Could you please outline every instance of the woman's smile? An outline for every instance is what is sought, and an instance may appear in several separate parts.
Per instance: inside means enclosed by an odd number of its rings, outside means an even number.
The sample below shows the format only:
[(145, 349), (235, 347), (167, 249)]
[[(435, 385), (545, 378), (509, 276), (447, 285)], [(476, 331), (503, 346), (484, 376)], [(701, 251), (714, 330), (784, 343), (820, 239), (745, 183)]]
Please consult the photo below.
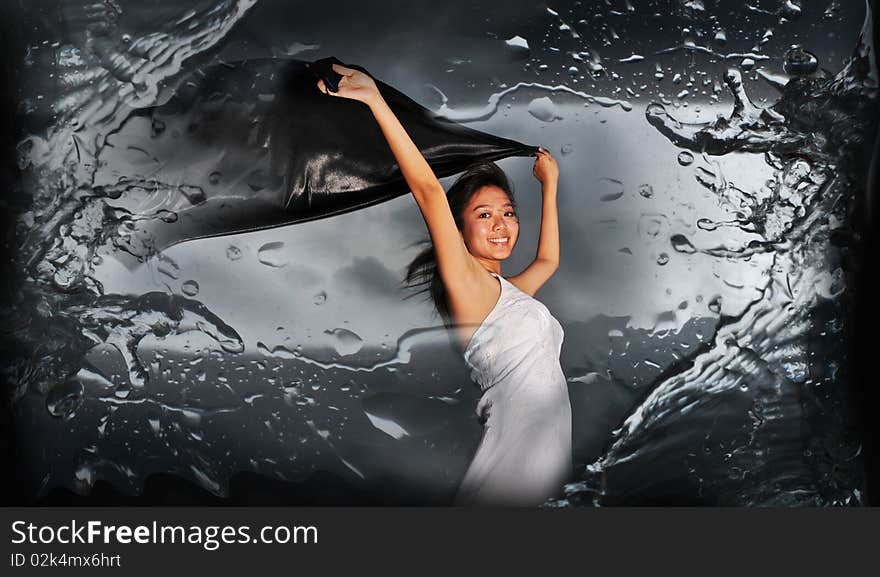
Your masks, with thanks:
[(464, 211), (462, 235), (466, 245), (473, 256), (493, 261), (506, 259), (512, 250), (518, 235), (519, 225), (512, 199), (501, 189), (496, 186), (485, 186), (474, 193)]

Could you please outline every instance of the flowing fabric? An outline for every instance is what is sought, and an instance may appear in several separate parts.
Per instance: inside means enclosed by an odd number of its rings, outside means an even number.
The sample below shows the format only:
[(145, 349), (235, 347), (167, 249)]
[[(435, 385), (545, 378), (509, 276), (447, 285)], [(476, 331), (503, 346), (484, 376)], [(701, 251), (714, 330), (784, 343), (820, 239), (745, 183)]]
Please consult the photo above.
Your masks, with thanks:
[[(362, 103), (323, 94), (315, 87), (319, 76), (333, 87), (338, 76), (329, 67), (335, 58), (312, 62), (266, 59), (208, 66), (181, 78), (163, 104), (134, 113), (109, 141), (108, 155), (134, 150), (138, 161), (124, 174), (111, 174), (112, 180), (148, 193), (121, 198), (117, 205), (133, 215), (127, 252), (153, 253), (186, 240), (239, 233), (318, 219), (374, 205), (410, 192), (370, 108)], [(474, 130), (442, 119), (393, 88), (377, 80), (377, 87), (439, 178), (460, 172), (475, 161), (534, 155), (537, 148)], [(119, 165), (119, 156), (109, 156), (104, 162)]]
[(538, 506), (548, 499), (560, 495), (563, 485), (572, 478), (571, 410), (566, 380), (559, 361), (564, 334), (562, 327), (543, 304), (520, 290), (504, 278), (492, 273), (502, 285), (498, 302), (471, 338), (464, 355), (473, 379), (481, 388), (483, 394), (477, 407), (477, 414), (484, 418), (484, 435), (460, 486), (455, 503), (461, 505)]

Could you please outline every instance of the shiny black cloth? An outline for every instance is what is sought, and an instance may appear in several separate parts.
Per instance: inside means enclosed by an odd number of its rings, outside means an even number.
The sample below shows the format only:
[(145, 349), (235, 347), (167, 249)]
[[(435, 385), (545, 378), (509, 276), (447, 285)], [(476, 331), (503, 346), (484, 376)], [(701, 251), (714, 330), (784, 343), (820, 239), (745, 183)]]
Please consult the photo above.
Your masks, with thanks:
[[(165, 103), (139, 112), (140, 123), (129, 122), (117, 136), (117, 148), (139, 149), (158, 162), (138, 175), (127, 175), (122, 179), (154, 192), (137, 203), (122, 203), (136, 218), (127, 251), (143, 256), (187, 240), (256, 230), (323, 218), (373, 205), (410, 192), (391, 151), (368, 107), (359, 102), (323, 94), (316, 87), (319, 76), (333, 87), (338, 77), (329, 67), (334, 58), (310, 63), (294, 60), (251, 60), (202, 68), (181, 79)], [(438, 177), (454, 175), (475, 161), (534, 155), (537, 148), (477, 131), (438, 117), (395, 89), (377, 80), (378, 88)]]

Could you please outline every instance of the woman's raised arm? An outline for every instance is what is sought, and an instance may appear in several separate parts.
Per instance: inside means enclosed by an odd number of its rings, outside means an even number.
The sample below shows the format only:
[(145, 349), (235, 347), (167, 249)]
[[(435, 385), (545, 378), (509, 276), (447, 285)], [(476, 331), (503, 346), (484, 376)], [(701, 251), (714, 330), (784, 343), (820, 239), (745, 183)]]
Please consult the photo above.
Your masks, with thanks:
[(438, 268), (447, 290), (454, 291), (455, 287), (469, 284), (476, 274), (475, 262), (468, 252), (456, 225), (442, 186), (419, 150), (385, 101), (372, 78), (363, 72), (335, 64), (332, 69), (342, 75), (336, 93), (328, 91), (322, 79), (318, 81), (318, 87), (323, 93), (359, 101), (368, 105), (381, 129), (427, 224), (437, 256)]
[(559, 174), (558, 166), (554, 158), (544, 148), (540, 149), (533, 168), (534, 177), (542, 184), (542, 217), (538, 248), (535, 260), (521, 273), (507, 280), (532, 297), (555, 272), (559, 266), (560, 256), (560, 247), (557, 202), (557, 190)]

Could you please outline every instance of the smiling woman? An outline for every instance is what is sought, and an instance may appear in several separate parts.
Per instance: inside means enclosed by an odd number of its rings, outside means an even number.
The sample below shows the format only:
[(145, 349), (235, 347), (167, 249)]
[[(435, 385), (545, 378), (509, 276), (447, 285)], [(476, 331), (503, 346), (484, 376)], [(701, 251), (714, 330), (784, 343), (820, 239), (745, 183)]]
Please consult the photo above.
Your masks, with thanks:
[(535, 506), (559, 494), (572, 473), (571, 436), (571, 411), (566, 381), (559, 360), (563, 338), (562, 326), (533, 296), (555, 271), (559, 261), (559, 239), (556, 197), (559, 170), (552, 155), (540, 148), (532, 171), (542, 185), (543, 202), (540, 240), (536, 258), (522, 273), (508, 280), (501, 277), (501, 261), (510, 256), (520, 231), (513, 194), (505, 173), (491, 161), (471, 166), (445, 194), (435, 174), (384, 99), (374, 80), (364, 72), (333, 64), (333, 70), (342, 76), (336, 87), (319, 80), (318, 87), (324, 93), (359, 101), (369, 106), (392, 151), (428, 226), (432, 244), (409, 265), (407, 280), (427, 285), (435, 305), (447, 326), (454, 324), (472, 376), (483, 392), (476, 411), (484, 420), (484, 435), (455, 497), (457, 505), (502, 505)]
[[(477, 259), (482, 252), (486, 260), (483, 264), (496, 272), (500, 272), (499, 261), (510, 256), (518, 236), (519, 227), (513, 190), (505, 173), (495, 163), (474, 163), (453, 184), (446, 195), (449, 208), (461, 238), (471, 255)], [(429, 246), (413, 259), (408, 267), (406, 281), (411, 286), (424, 286), (423, 291), (429, 291), (431, 300), (447, 327), (451, 327), (453, 319), (446, 287), (438, 269), (435, 247), (429, 241)], [(506, 246), (497, 246), (489, 241), (490, 237), (495, 238), (501, 235), (503, 230), (507, 239)], [(493, 259), (493, 250), (503, 253)], [(469, 334), (465, 334), (463, 340), (466, 344)], [(504, 227), (493, 233), (495, 226)], [(466, 333), (466, 327), (460, 327)]]

